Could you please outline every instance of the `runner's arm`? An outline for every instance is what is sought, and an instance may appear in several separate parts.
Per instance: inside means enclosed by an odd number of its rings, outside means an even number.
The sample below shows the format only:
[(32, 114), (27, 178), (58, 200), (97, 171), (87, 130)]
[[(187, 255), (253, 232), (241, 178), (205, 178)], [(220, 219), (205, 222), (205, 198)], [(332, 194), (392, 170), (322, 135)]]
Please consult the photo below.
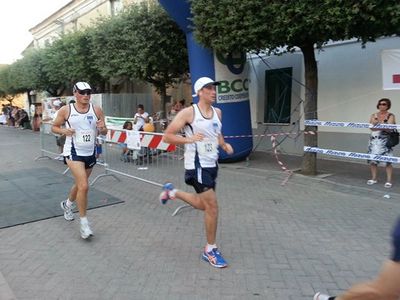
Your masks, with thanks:
[(63, 135), (72, 136), (75, 132), (76, 131), (72, 128), (61, 128), (62, 125), (65, 124), (66, 119), (69, 113), (69, 108), (68, 106), (64, 106), (59, 110), (57, 115), (53, 122), (52, 128), (52, 132), (56, 134)]
[(104, 114), (101, 108), (96, 106), (95, 109), (96, 115), (97, 115), (99, 119), (96, 123), (96, 125), (98, 129), (100, 134), (103, 135), (107, 134), (107, 130), (108, 131), (106, 126)]
[(163, 141), (167, 143), (178, 145), (192, 143), (202, 140), (205, 137), (201, 134), (196, 134), (190, 137), (186, 137), (176, 134), (187, 124), (192, 122), (193, 116), (193, 107), (189, 107), (184, 109), (179, 112), (168, 126), (164, 133)]

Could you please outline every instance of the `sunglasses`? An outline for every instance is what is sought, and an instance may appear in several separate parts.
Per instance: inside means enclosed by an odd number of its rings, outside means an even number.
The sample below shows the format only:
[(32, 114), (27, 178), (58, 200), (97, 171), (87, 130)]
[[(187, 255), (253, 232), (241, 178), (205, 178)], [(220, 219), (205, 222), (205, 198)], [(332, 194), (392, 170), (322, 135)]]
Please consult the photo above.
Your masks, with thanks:
[(209, 85), (205, 85), (203, 88), (211, 90), (215, 90), (216, 88), (217, 87), (213, 84), (207, 84)]
[(387, 103), (379, 103), (380, 106), (387, 106)]
[(77, 92), (81, 95), (91, 95), (92, 91), (90, 90), (77, 90)]

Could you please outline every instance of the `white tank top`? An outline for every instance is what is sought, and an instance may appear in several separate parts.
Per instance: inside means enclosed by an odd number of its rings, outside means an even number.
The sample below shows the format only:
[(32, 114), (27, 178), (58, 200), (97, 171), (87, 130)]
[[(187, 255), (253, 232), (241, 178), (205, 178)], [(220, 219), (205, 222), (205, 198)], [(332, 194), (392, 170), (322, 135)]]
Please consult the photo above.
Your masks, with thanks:
[(200, 167), (206, 168), (209, 167), (216, 167), (218, 158), (218, 137), (221, 133), (222, 124), (214, 107), (212, 107), (213, 113), (211, 118), (206, 118), (201, 114), (200, 110), (196, 104), (193, 105), (194, 113), (194, 117), (192, 123), (188, 124), (184, 127), (185, 136), (190, 137), (197, 133), (202, 133), (205, 137), (202, 141), (185, 145), (185, 150), (184, 159), (185, 169), (190, 170)]
[(75, 108), (74, 104), (69, 104), (70, 111), (69, 115), (66, 121), (66, 128), (71, 128), (75, 129), (75, 134), (72, 136), (67, 136), (66, 141), (64, 147), (63, 155), (66, 156), (72, 155), (85, 156), (90, 156), (94, 154), (95, 145), (95, 141), (97, 133), (96, 122), (99, 119), (95, 113), (94, 109), (93, 104), (90, 104), (87, 112), (83, 113), (78, 112)]

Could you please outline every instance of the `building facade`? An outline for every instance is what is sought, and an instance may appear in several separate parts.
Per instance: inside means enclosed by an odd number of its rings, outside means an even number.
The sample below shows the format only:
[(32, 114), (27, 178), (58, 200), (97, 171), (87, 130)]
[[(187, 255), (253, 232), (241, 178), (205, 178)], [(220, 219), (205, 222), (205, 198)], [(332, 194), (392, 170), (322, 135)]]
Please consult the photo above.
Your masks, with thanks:
[[(384, 89), (383, 84), (384, 77), (392, 78), (385, 68), (385, 61), (382, 55), (387, 51), (400, 51), (400, 37), (389, 37), (379, 39), (375, 42), (367, 43), (364, 49), (358, 41), (349, 41), (329, 44), (321, 50), (315, 51), (318, 68), (318, 119), (322, 121), (351, 122), (363, 123), (368, 122), (371, 114), (377, 111), (376, 105), (380, 98), (389, 98), (392, 102), (391, 112), (400, 120), (400, 82), (397, 89)], [(266, 56), (250, 55), (248, 61), (250, 83), (249, 87), (251, 107), (252, 125), (255, 135), (264, 135), (269, 133), (284, 132), (293, 133), (285, 137), (278, 137), (280, 151), (284, 153), (302, 155), (304, 146), (303, 135), (295, 135), (298, 131), (304, 129), (304, 121), (303, 108), (305, 91), (304, 68), (302, 52), (296, 52), (277, 56)], [(370, 129), (331, 127), (319, 127), (318, 140), (320, 148), (360, 152), (366, 153)], [(272, 147), (270, 137), (254, 136), (254, 145), (260, 150), (268, 151)], [(391, 62), (392, 67), (400, 74), (400, 64), (395, 65)], [(395, 156), (400, 153), (395, 148)]]

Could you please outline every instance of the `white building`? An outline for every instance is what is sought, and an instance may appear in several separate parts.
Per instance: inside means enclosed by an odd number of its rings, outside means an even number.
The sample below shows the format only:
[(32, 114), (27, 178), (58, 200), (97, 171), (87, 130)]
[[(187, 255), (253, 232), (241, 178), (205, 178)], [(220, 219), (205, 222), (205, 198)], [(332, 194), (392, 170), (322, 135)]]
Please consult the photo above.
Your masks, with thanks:
[[(396, 62), (383, 63), (382, 53), (387, 50), (395, 50), (400, 51), (400, 37), (390, 37), (379, 39), (375, 42), (367, 43), (364, 49), (359, 42), (353, 41), (333, 43), (320, 50), (316, 50), (316, 57), (318, 64), (319, 85), (318, 92), (318, 119), (322, 121), (369, 122), (370, 115), (377, 111), (376, 104), (380, 98), (389, 98), (392, 102), (391, 112), (400, 120), (400, 82), (391, 90), (383, 90), (384, 64), (386, 80), (391, 80), (393, 75), (387, 72), (400, 73), (400, 59)], [(302, 103), (305, 95), (303, 57), (301, 51), (290, 54), (285, 54), (281, 56), (257, 56), (253, 55), (249, 58), (250, 98), (251, 105), (252, 125), (255, 134), (261, 134), (277, 132), (296, 132), (305, 128), (301, 127), (304, 120)], [(319, 127), (318, 139), (320, 148), (333, 149), (366, 153), (369, 133), (369, 129), (342, 128), (332, 127)], [(303, 154), (303, 135), (296, 137), (292, 135), (286, 138), (278, 137), (282, 142), (279, 147), (282, 152), (290, 154)], [(254, 144), (258, 150), (267, 150), (271, 149), (270, 137), (254, 137)], [(395, 156), (400, 156), (400, 151), (395, 149)], [(278, 101), (285, 104), (275, 105)]]

